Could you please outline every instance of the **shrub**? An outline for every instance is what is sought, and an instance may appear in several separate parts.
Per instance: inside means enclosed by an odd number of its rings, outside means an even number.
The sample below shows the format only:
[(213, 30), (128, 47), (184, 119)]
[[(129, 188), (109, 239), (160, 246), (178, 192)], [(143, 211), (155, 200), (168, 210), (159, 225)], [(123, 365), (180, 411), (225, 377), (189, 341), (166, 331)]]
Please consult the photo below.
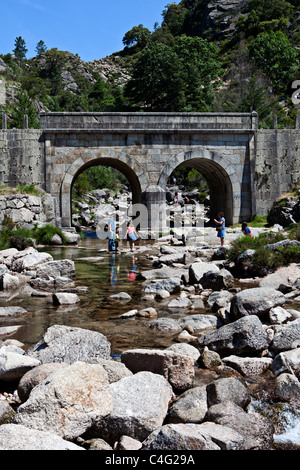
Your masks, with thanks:
[(62, 240), (63, 243), (66, 244), (67, 240), (60, 229), (49, 224), (39, 228), (36, 227), (33, 231), (34, 238), (35, 238), (38, 244), (50, 245), (52, 239), (54, 235), (59, 235)]
[(19, 250), (23, 250), (30, 246), (34, 246), (33, 235), (32, 230), (22, 227), (14, 223), (10, 217), (5, 214), (4, 219), (2, 223), (2, 230), (0, 234), (0, 249), (2, 250), (10, 248), (15, 248)]
[(257, 237), (251, 238), (248, 236), (244, 236), (237, 239), (232, 242), (230, 250), (228, 252), (228, 259), (231, 261), (236, 262), (238, 257), (245, 251), (249, 249), (257, 250), (264, 247), (266, 245), (271, 243), (275, 243), (284, 239), (285, 237), (280, 232), (274, 233), (267, 232), (261, 234)]
[(17, 191), (21, 193), (35, 195), (35, 196), (39, 196), (41, 195), (41, 191), (37, 188), (36, 189), (35, 184), (31, 184), (27, 185), (25, 184), (21, 184), (17, 186)]
[[(274, 244), (287, 238), (281, 233), (271, 233), (267, 232), (259, 235), (258, 237), (252, 238), (245, 236), (235, 240), (231, 243), (231, 247), (227, 255), (228, 259), (236, 264), (239, 256), (247, 250), (250, 249), (256, 251), (249, 262), (248, 258), (240, 268), (249, 274), (256, 275), (264, 275), (275, 270), (279, 267), (294, 262), (300, 262), (300, 246), (287, 245), (274, 250), (268, 249), (266, 245)], [(241, 270), (240, 274), (243, 274)]]
[(290, 239), (300, 241), (300, 223), (295, 223), (295, 224), (290, 225), (289, 236)]

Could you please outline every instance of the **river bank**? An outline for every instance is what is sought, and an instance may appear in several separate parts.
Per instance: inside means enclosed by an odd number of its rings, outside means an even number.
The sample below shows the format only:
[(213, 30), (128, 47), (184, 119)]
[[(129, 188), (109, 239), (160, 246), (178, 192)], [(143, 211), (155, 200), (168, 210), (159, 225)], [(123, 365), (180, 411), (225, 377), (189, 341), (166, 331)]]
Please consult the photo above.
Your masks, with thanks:
[[(62, 247), (52, 248), (52, 260), (42, 263), (35, 274), (32, 266), (26, 266), (26, 276), (33, 282), (24, 284), (31, 292), (27, 300), (47, 303), (51, 312), (43, 325), (38, 325), (36, 341), (13, 343), (18, 334), (1, 335), (1, 389), (13, 391), (1, 402), (13, 409), (13, 416), (0, 427), (0, 441), (3, 448), (23, 446), (19, 431), (36, 437), (46, 430), (63, 441), (59, 445), (76, 446), (82, 449), (131, 447), (141, 449), (269, 449), (274, 448), (274, 437), (284, 431), (280, 416), (280, 409), (286, 407), (296, 416), (299, 411), (299, 307), (297, 282), (299, 266), (291, 266), (280, 271), (275, 275), (260, 279), (235, 280), (224, 267), (225, 259), (211, 260), (219, 250), (213, 232), (209, 243), (185, 246), (165, 238), (155, 243), (140, 242), (134, 254), (134, 261), (125, 243), (118, 255), (109, 255), (104, 246), (91, 249), (91, 240), (84, 246), (66, 250), (63, 257), (72, 252), (72, 258), (57, 275), (49, 272), (49, 266), (61, 266)], [(106, 407), (100, 398), (91, 402), (86, 393), (96, 377), (106, 395)], [(2, 319), (0, 329), (13, 327), (28, 314), (19, 312)], [(76, 412), (76, 425), (72, 431), (61, 421), (67, 419), (71, 408), (78, 405), (79, 395), (82, 410)], [(30, 393), (21, 405), (19, 384), (23, 381)], [(17, 297), (1, 298), (1, 305), (20, 306)], [(30, 330), (33, 323), (41, 323), (34, 310), (25, 329)], [(68, 305), (59, 302), (57, 293), (71, 294)], [(105, 281), (100, 278), (98, 269), (104, 261), (106, 265)], [(64, 373), (54, 372), (48, 364), (64, 365)], [(89, 278), (98, 277), (97, 285), (85, 287)], [(52, 422), (42, 423), (41, 416), (46, 411)], [(110, 315), (105, 319), (98, 313), (107, 308)], [(285, 294), (277, 289), (283, 284), (290, 287)], [(82, 374), (89, 379), (84, 386), (79, 379)], [(129, 281), (129, 273), (135, 274), (134, 281)], [(129, 416), (126, 411), (129, 402), (131, 409)], [(94, 304), (91, 311), (87, 313), (88, 305)], [(227, 236), (238, 236), (238, 230)], [(249, 425), (255, 431), (249, 436)], [(50, 448), (57, 446), (47, 441)], [(12, 355), (15, 361), (10, 367)]]

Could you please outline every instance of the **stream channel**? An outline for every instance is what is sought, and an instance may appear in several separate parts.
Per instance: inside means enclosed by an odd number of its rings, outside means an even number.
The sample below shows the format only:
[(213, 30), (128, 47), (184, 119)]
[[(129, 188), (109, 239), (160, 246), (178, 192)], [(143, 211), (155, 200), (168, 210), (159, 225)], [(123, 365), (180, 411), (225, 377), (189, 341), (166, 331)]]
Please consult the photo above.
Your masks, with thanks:
[[(79, 292), (80, 304), (73, 306), (53, 306), (52, 297), (32, 297), (25, 294), (13, 296), (7, 301), (0, 299), (0, 306), (21, 306), (29, 312), (25, 315), (0, 321), (0, 326), (22, 325), (13, 337), (22, 342), (27, 349), (40, 341), (49, 327), (57, 324), (82, 328), (100, 332), (111, 342), (111, 355), (117, 359), (124, 350), (136, 348), (163, 349), (174, 343), (178, 335), (161, 334), (149, 328), (149, 322), (154, 319), (136, 318), (121, 319), (120, 315), (134, 309), (141, 310), (152, 305), (158, 312), (158, 317), (180, 318), (191, 314), (204, 313), (208, 311), (197, 309), (190, 311), (184, 308), (170, 309), (166, 306), (170, 299), (163, 301), (146, 301), (142, 299), (144, 283), (136, 279), (136, 273), (152, 268), (152, 261), (147, 258), (151, 251), (151, 241), (140, 241), (138, 246), (148, 248), (144, 250), (137, 250), (134, 255), (129, 252), (126, 242), (121, 242), (119, 254), (107, 253), (107, 241), (86, 237), (78, 246), (58, 247), (43, 247), (38, 250), (50, 253), (55, 260), (70, 259), (75, 262), (76, 278), (76, 287), (87, 287), (86, 292)], [(252, 410), (264, 412), (274, 422), (274, 414), (277, 428), (274, 440), (278, 447), (300, 450), (300, 407), (287, 404), (277, 407), (275, 412), (266, 390), (266, 379), (258, 378), (258, 382), (252, 382), (251, 387), (258, 396), (252, 400)], [(112, 303), (107, 297), (120, 292), (126, 292), (132, 297), (129, 303)], [(195, 386), (218, 378), (215, 374), (201, 369), (201, 377), (197, 379), (197, 371)]]

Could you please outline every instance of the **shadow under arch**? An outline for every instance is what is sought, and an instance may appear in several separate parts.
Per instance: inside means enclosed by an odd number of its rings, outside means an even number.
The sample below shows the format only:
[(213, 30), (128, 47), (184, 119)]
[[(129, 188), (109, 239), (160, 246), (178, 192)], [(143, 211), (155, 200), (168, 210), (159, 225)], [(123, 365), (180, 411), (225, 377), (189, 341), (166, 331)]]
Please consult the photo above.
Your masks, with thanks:
[(178, 166), (182, 166), (196, 169), (205, 179), (209, 187), (210, 199), (210, 205), (211, 223), (217, 216), (218, 212), (223, 211), (225, 216), (227, 225), (234, 224), (233, 193), (233, 184), (230, 176), (234, 171), (229, 163), (222, 157), (218, 156), (211, 152), (204, 150), (203, 152), (198, 150), (180, 154), (170, 160), (164, 168), (159, 179), (158, 185), (164, 189), (166, 189), (167, 182), (169, 177)]
[(60, 189), (60, 210), (63, 227), (72, 227), (72, 206), (71, 202), (72, 194), (72, 189), (75, 182), (79, 175), (89, 168), (96, 166), (103, 166), (115, 168), (123, 174), (127, 179), (130, 185), (132, 194), (132, 200), (133, 204), (141, 204), (142, 194), (141, 184), (138, 176), (134, 170), (125, 162), (116, 158), (104, 157), (91, 158), (84, 162), (81, 156), (70, 166), (62, 181)]

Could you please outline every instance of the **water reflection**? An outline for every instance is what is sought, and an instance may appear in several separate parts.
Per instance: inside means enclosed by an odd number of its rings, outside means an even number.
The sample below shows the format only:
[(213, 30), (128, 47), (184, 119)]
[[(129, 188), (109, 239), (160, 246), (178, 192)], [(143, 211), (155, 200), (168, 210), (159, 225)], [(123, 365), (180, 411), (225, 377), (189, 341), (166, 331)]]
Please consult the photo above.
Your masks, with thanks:
[(137, 266), (135, 256), (132, 256), (131, 259), (131, 268), (128, 272), (128, 279), (131, 283), (132, 282), (136, 281), (136, 276)]
[[(125, 349), (136, 347), (159, 347), (164, 348), (171, 344), (173, 338), (157, 335), (149, 329), (149, 320), (138, 318), (130, 320), (120, 319), (121, 315), (131, 309), (142, 309), (150, 304), (142, 299), (143, 283), (136, 278), (138, 271), (152, 268), (152, 262), (147, 259), (147, 253), (136, 251), (133, 255), (128, 249), (126, 242), (120, 246), (120, 253), (108, 253), (106, 241), (88, 239), (83, 241), (79, 247), (58, 247), (44, 248), (40, 250), (50, 253), (54, 259), (70, 259), (75, 262), (76, 276), (75, 288), (80, 288), (80, 304), (70, 308), (53, 306), (52, 295), (45, 297), (32, 297), (22, 291), (10, 298), (0, 298), (0, 306), (20, 306), (26, 309), (28, 313), (19, 317), (5, 318), (0, 318), (0, 327), (20, 325), (19, 330), (12, 337), (24, 343), (26, 347), (31, 347), (40, 341), (49, 327), (56, 324), (71, 326), (98, 331), (105, 335), (112, 344), (112, 354), (119, 354)], [(127, 292), (131, 297), (130, 303), (126, 304), (111, 303), (108, 297), (119, 292)], [(81, 290), (86, 287), (86, 291)]]
[(109, 277), (110, 283), (112, 286), (116, 286), (117, 284), (118, 275), (120, 271), (120, 264), (117, 262), (116, 264), (116, 256), (118, 255), (112, 254), (110, 257), (109, 266), (110, 264), (110, 270)]

